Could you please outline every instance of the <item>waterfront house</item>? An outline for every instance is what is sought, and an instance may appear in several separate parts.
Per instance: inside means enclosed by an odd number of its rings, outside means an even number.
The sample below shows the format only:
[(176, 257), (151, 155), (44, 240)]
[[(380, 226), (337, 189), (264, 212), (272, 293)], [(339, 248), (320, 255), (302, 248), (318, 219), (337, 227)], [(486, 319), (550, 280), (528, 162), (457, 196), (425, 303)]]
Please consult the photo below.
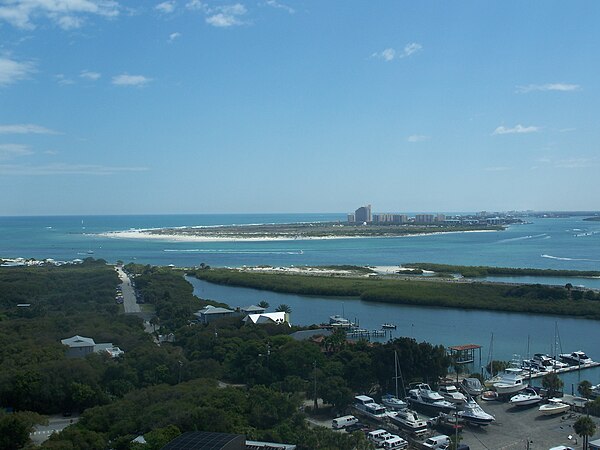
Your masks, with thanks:
[(105, 353), (114, 358), (123, 355), (124, 351), (110, 343), (102, 343), (96, 344), (94, 339), (76, 335), (75, 336), (61, 340), (62, 344), (68, 347), (66, 355), (71, 358), (80, 358), (92, 353)]
[(246, 324), (282, 324), (286, 323), (290, 326), (289, 319), (289, 314), (284, 312), (271, 312), (273, 313), (251, 314), (247, 315), (243, 320)]
[(217, 319), (225, 317), (229, 317), (235, 313), (235, 311), (224, 308), (209, 305), (204, 308), (198, 311), (194, 314), (198, 319), (200, 323), (207, 324)]
[(265, 308), (260, 307), (255, 305), (251, 305), (246, 307), (240, 308), (240, 312), (245, 316), (252, 314), (261, 314), (265, 312)]

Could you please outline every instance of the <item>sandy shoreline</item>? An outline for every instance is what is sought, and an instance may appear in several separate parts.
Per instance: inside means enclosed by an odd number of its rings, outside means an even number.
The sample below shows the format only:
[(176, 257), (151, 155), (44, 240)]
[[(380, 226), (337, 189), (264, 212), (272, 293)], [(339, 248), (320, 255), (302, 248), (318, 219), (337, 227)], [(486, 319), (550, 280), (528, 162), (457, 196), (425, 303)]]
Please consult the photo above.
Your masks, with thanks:
[(148, 228), (143, 230), (135, 230), (119, 231), (99, 233), (98, 236), (119, 239), (137, 239), (158, 240), (172, 242), (261, 242), (284, 241), (321, 240), (346, 239), (361, 239), (384, 238), (404, 238), (448, 234), (490, 232), (498, 232), (503, 230), (473, 230), (451, 231), (409, 234), (393, 236), (347, 236), (343, 235), (335, 236), (272, 236), (250, 237), (239, 235), (208, 236), (169, 234), (152, 234)]

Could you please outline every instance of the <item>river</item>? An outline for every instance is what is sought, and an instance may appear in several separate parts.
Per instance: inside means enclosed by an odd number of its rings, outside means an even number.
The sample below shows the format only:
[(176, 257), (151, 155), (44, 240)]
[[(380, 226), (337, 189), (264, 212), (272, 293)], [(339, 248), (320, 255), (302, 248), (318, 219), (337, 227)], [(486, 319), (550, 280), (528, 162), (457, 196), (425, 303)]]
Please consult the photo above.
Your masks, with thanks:
[[(558, 354), (582, 349), (594, 360), (600, 359), (600, 323), (596, 321), (555, 316), (432, 307), (422, 307), (371, 302), (365, 302), (357, 298), (344, 298), (296, 295), (213, 284), (191, 277), (185, 277), (193, 285), (195, 296), (223, 302), (233, 307), (256, 304), (262, 300), (269, 302), (272, 310), (281, 304), (288, 304), (292, 309), (291, 322), (296, 325), (309, 325), (327, 322), (330, 315), (339, 314), (353, 320), (358, 320), (361, 328), (372, 330), (381, 328), (381, 324), (391, 322), (398, 326), (392, 333), (392, 337), (408, 336), (419, 341), (425, 341), (446, 346), (468, 344), (481, 345), (481, 364), (477, 353), (471, 370), (480, 372), (482, 367), (487, 363), (490, 347), (493, 346), (492, 358), (499, 360), (510, 360), (516, 355), (526, 357), (529, 343), (529, 355), (540, 352), (552, 354), (555, 341), (555, 329), (558, 329), (560, 344)], [(593, 384), (600, 384), (600, 367), (561, 375), (565, 385), (565, 392), (571, 392), (571, 386), (586, 378)]]

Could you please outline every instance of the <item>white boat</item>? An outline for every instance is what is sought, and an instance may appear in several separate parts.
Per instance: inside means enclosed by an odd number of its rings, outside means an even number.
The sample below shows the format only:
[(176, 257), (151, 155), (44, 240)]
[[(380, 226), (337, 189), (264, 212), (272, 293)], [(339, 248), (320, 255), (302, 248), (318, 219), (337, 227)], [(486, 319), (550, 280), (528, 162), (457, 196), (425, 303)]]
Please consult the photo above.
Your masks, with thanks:
[(483, 391), (483, 387), (479, 379), (475, 378), (466, 378), (461, 381), (461, 388), (465, 391), (470, 395), (475, 397), (476, 396), (481, 395)]
[(571, 365), (581, 365), (590, 363), (594, 362), (582, 351), (576, 351), (569, 354), (560, 354), (559, 356), (561, 360)]
[(437, 392), (432, 389), (428, 384), (424, 383), (418, 383), (408, 392), (414, 392), (424, 401), (430, 403), (432, 402), (444, 400), (444, 397)]
[(351, 328), (355, 326), (356, 325), (349, 320), (339, 315), (332, 315), (334, 316), (330, 316), (329, 321), (330, 326), (338, 328)]
[(353, 406), (357, 412), (371, 418), (375, 420), (382, 420), (387, 417), (387, 412), (384, 406), (378, 404), (374, 402), (373, 398), (363, 395), (355, 396), (355, 402)]
[(456, 405), (446, 400), (439, 394), (431, 389), (429, 385), (424, 383), (421, 383), (416, 385), (413, 389), (410, 389), (406, 398), (407, 402), (414, 408), (421, 408), (427, 411), (424, 412), (436, 411), (434, 413), (443, 412), (448, 412), (456, 410)]
[(398, 327), (394, 324), (390, 323), (385, 323), (381, 325), (382, 329), (395, 329)]
[(492, 385), (494, 388), (500, 395), (517, 393), (527, 387), (527, 383), (523, 383), (522, 369), (519, 368), (509, 367), (503, 373), (499, 375), (499, 380), (493, 383)]
[(600, 384), (595, 385), (591, 386), (591, 396), (592, 398), (596, 398), (600, 397)]
[(418, 415), (417, 412), (407, 408), (403, 410), (393, 412), (389, 414), (389, 418), (391, 422), (415, 435), (419, 435), (423, 434), (427, 432), (427, 422)]
[(465, 421), (474, 425), (485, 426), (489, 424), (495, 420), (494, 416), (487, 413), (481, 408), (473, 398), (469, 398), (467, 402), (462, 406), (463, 410), (457, 412), (457, 416)]
[(539, 412), (543, 415), (549, 415), (562, 414), (570, 409), (570, 405), (561, 402), (560, 399), (554, 398), (550, 398), (548, 404), (541, 405), (539, 408)]
[(389, 409), (394, 410), (400, 410), (405, 408), (408, 406), (407, 403), (401, 400), (395, 396), (391, 394), (387, 394), (382, 396), (382, 398), (381, 403), (386, 407)]
[(438, 393), (446, 400), (456, 404), (460, 404), (466, 402), (466, 396), (460, 392), (458, 390), (456, 386), (452, 384), (439, 385)]
[(541, 402), (542, 398), (535, 390), (531, 388), (527, 388), (522, 392), (510, 398), (509, 403), (514, 406), (528, 406), (536, 404)]
[(546, 372), (568, 367), (568, 364), (558, 361), (546, 354), (536, 353), (531, 360), (531, 363), (533, 367), (537, 368), (538, 371), (542, 371)]

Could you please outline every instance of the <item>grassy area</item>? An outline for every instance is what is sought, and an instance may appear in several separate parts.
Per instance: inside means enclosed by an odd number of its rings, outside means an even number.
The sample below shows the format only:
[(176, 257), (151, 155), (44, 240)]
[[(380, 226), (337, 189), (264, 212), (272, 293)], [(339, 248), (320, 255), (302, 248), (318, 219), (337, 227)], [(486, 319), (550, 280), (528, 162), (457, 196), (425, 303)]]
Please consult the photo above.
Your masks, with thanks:
[(509, 285), (494, 283), (463, 283), (434, 280), (419, 280), (375, 279), (329, 276), (331, 277), (285, 274), (248, 273), (232, 269), (204, 269), (192, 273), (199, 278), (214, 283), (305, 295), (340, 296), (355, 297), (367, 301), (381, 302), (427, 306), (436, 306), (469, 309), (478, 309), (574, 316), (600, 320), (600, 296), (591, 291), (586, 292), (586, 298), (573, 300), (568, 289), (538, 285)]
[(562, 277), (595, 277), (600, 276), (600, 271), (557, 270), (553, 269), (517, 268), (498, 267), (488, 266), (467, 266), (429, 263), (408, 263), (402, 265), (405, 267), (433, 271), (437, 273), (457, 273), (470, 278), (492, 276), (492, 275), (511, 276), (539, 276)]

